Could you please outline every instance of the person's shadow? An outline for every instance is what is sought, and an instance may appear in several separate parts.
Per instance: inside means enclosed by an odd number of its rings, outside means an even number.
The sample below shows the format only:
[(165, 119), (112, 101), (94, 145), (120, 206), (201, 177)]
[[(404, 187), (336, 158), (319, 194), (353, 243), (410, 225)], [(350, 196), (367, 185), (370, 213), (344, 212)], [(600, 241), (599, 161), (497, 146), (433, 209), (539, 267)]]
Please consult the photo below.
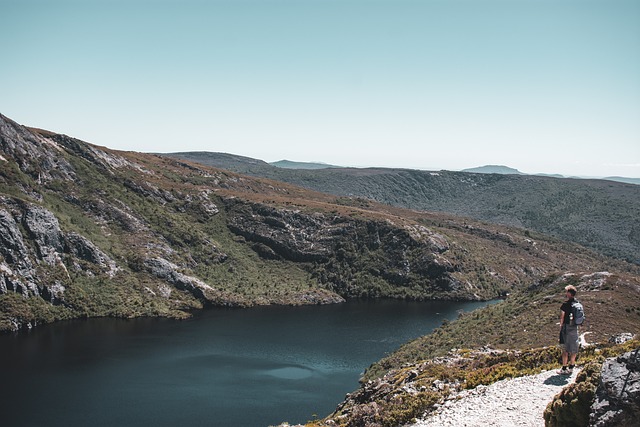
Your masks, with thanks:
[(568, 375), (564, 375), (558, 374), (550, 377), (545, 380), (544, 383), (546, 385), (563, 386), (568, 385), (572, 377)]

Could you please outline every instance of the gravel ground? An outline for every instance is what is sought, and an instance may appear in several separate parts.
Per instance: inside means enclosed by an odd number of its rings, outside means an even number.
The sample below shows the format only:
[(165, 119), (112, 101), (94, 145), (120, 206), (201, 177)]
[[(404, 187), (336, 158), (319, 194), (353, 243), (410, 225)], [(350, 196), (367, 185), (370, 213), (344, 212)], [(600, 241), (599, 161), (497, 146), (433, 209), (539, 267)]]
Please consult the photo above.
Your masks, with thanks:
[(465, 390), (450, 399), (427, 417), (407, 427), (442, 427), (446, 426), (465, 427), (480, 426), (513, 427), (544, 427), (543, 413), (547, 405), (561, 389), (575, 380), (578, 370), (574, 370), (573, 375), (569, 376), (558, 375), (554, 369), (536, 375), (504, 380), (495, 383), (488, 386), (480, 386), (472, 390)]

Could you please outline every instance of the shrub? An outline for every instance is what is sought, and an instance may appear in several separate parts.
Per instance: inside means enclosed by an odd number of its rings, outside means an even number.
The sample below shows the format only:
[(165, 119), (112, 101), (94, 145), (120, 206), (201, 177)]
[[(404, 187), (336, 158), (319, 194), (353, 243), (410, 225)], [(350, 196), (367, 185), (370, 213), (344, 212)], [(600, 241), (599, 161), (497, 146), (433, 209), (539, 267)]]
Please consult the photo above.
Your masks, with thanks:
[(600, 380), (602, 363), (593, 361), (585, 365), (577, 377), (575, 383), (571, 384), (563, 389), (546, 408), (544, 413), (545, 425), (548, 427), (578, 427), (587, 426), (589, 421), (590, 408), (595, 396), (596, 389)]

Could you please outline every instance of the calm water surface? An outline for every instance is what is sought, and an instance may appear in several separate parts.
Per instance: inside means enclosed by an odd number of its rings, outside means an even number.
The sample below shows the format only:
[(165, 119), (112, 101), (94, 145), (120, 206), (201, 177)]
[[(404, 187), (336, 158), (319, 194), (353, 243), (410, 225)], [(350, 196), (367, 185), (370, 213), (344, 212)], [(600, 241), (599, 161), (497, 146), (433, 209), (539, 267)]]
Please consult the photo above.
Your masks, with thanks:
[(200, 312), (187, 322), (164, 319), (94, 319), (43, 326), (25, 334), (0, 336), (0, 425), (8, 427), (19, 426), (269, 426), (285, 421), (294, 423), (328, 415), (346, 395), (358, 387), (358, 380), (365, 368), (409, 340), (428, 333), (445, 319), (455, 319), (459, 310), (470, 311), (484, 303), (373, 301), (352, 302), (337, 305), (304, 307), (263, 307), (241, 310), (212, 309)]

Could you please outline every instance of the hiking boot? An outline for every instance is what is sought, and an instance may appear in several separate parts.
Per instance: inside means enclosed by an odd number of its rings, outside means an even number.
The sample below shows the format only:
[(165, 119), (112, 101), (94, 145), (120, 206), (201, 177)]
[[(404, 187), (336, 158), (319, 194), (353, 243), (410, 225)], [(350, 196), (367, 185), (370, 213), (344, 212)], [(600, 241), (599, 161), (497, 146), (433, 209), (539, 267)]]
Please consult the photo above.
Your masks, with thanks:
[(557, 372), (556, 370), (557, 374), (564, 375), (570, 375), (572, 374), (572, 370), (569, 369), (565, 366), (564, 366), (559, 370)]

